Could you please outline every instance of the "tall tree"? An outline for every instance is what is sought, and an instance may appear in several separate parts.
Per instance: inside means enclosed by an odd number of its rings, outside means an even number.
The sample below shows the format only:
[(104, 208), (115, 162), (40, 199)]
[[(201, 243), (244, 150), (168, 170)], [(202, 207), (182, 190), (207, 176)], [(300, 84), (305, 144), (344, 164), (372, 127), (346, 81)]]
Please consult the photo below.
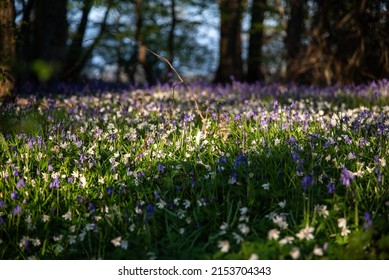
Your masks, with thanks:
[(174, 44), (175, 30), (177, 21), (176, 12), (176, 1), (174, 0), (170, 0), (170, 9), (171, 19), (171, 23), (169, 31), (168, 42), (168, 58), (171, 63), (173, 63), (174, 55)]
[(289, 18), (287, 24), (286, 51), (287, 51), (286, 57), (287, 63), (287, 80), (290, 81), (296, 80), (299, 72), (299, 63), (298, 58), (302, 49), (302, 40), (304, 33), (305, 27), (304, 22), (305, 16), (306, 0), (291, 0), (290, 3), (290, 13)]
[(14, 24), (15, 16), (15, 11), (14, 2), (11, 0), (0, 0), (0, 103), (6, 102), (11, 99), (14, 95), (15, 80), (14, 71), (14, 67), (16, 56), (15, 33), (15, 28)]
[(243, 11), (247, 0), (219, 0), (220, 20), (220, 33), (219, 56), (219, 65), (213, 82), (222, 83), (230, 82), (232, 76), (237, 80), (242, 80), (243, 78), (242, 45), (241, 35)]
[(46, 81), (59, 78), (61, 72), (65, 63), (67, 46), (68, 33), (67, 10), (67, 0), (58, 0), (54, 1), (50, 0), (35, 0), (34, 7), (33, 36), (33, 67), (39, 80)]
[(250, 34), (247, 64), (248, 65), (247, 80), (249, 82), (260, 81), (264, 79), (264, 74), (262, 68), (262, 61), (263, 59), (262, 54), (262, 50), (264, 34), (264, 17), (266, 2), (266, 0), (253, 0), (251, 10), (251, 19)]
[(83, 43), (88, 23), (88, 18), (90, 13), (93, 6), (94, 0), (86, 0), (83, 4), (82, 11), (82, 15), (76, 31), (72, 38), (71, 44), (68, 48), (66, 56), (66, 62), (64, 70), (64, 75), (66, 78), (77, 79), (83, 65), (81, 65), (82, 57), (84, 52)]

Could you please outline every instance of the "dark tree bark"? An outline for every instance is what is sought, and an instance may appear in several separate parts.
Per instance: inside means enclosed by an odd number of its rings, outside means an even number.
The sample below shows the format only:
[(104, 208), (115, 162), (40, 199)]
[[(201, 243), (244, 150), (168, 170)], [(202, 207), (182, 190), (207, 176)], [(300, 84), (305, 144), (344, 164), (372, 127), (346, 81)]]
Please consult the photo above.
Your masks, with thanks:
[(0, 0), (0, 103), (6, 102), (10, 100), (14, 97), (14, 92), (15, 82), (14, 69), (16, 57), (15, 32), (14, 19), (15, 21), (15, 11), (14, 2), (11, 0)]
[(169, 31), (168, 40), (168, 60), (172, 63), (173, 63), (174, 57), (174, 45), (175, 29), (177, 21), (175, 7), (175, 0), (171, 0), (170, 7), (171, 19), (171, 23)]
[(226, 83), (231, 82), (231, 77), (237, 80), (243, 80), (243, 64), (241, 55), (242, 53), (242, 42), (241, 38), (242, 20), (243, 9), (246, 2), (245, 0), (220, 0), (219, 4), (220, 14), (220, 31), (219, 60), (219, 65), (215, 77), (214, 82), (219, 83)]
[(299, 71), (299, 67), (300, 63), (298, 58), (302, 49), (302, 37), (305, 30), (304, 20), (305, 18), (305, 10), (306, 0), (291, 0), (290, 3), (290, 14), (289, 19), (287, 25), (286, 50), (287, 52), (286, 56), (287, 62), (287, 81), (296, 81)]
[(85, 0), (82, 10), (82, 16), (77, 28), (77, 30), (68, 49), (66, 59), (66, 65), (64, 70), (64, 74), (63, 74), (66, 79), (78, 79), (83, 66), (81, 63), (84, 51), (83, 44), (84, 39), (86, 30), (87, 29), (88, 19), (90, 12), (93, 6), (94, 0)]
[[(143, 69), (145, 74), (145, 78), (147, 82), (154, 83), (155, 81), (152, 69), (148, 62), (147, 57), (147, 49), (143, 34), (143, 10), (142, 12), (143, 6), (143, 1), (141, 0), (135, 0), (136, 18), (136, 23), (135, 38), (134, 38), (137, 43), (137, 48), (136, 53), (137, 61)], [(137, 67), (135, 66), (134, 70), (136, 71)]]
[(248, 57), (247, 66), (248, 64), (247, 81), (250, 82), (260, 81), (264, 80), (264, 74), (262, 68), (262, 50), (264, 33), (263, 32), (263, 25), (265, 8), (266, 4), (266, 0), (253, 0), (252, 5), (251, 16), (250, 37), (249, 42)]
[[(49, 75), (42, 80), (42, 77), (37, 77), (43, 82), (59, 78), (59, 75), (63, 69), (66, 58), (66, 43), (68, 36), (67, 9), (67, 0), (58, 0), (54, 1), (50, 0), (35, 0), (34, 7), (33, 38), (33, 61), (43, 62), (39, 65), (48, 68), (44, 71), (49, 71)], [(39, 72), (39, 69), (34, 69), (38, 72)]]
[(32, 14), (35, 0), (28, 0), (28, 2), (22, 1), (23, 5), (22, 10), (22, 19), (17, 28), (17, 42), (16, 40), (17, 48), (17, 55), (18, 59), (17, 72), (18, 78), (22, 81), (29, 78), (30, 73), (29, 72), (29, 66), (32, 60), (32, 43), (33, 39), (32, 26), (31, 21), (32, 23)]

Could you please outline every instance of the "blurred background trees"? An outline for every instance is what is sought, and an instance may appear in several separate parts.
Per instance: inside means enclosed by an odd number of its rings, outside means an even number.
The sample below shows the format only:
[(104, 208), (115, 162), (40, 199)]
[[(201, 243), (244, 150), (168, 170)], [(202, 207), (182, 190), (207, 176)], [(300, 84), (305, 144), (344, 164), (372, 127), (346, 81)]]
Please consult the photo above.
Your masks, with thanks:
[(337, 83), (359, 83), (389, 77), (389, 2), (384, 0), (360, 0), (346, 1), (324, 0), (177, 0), (28, 0), (0, 0), (0, 96), (10, 95), (15, 83), (29, 81), (44, 83), (59, 81), (76, 81), (82, 79), (100, 79), (118, 82), (147, 83), (165, 82), (172, 78), (168, 66), (148, 52), (148, 48), (169, 59), (182, 75), (192, 79), (201, 78), (216, 82), (229, 82), (233, 79), (250, 82), (263, 81), (292, 82), (322, 85)]

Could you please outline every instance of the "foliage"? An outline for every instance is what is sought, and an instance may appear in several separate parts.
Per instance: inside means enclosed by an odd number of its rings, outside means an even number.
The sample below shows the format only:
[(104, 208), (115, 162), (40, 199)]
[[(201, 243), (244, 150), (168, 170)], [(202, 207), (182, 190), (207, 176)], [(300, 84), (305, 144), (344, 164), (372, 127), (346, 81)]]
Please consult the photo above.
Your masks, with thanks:
[[(53, 98), (19, 97), (15, 106), (0, 112), (0, 255), (1, 259), (206, 259), (352, 259), (386, 259), (388, 255), (388, 167), (389, 119), (388, 80), (375, 83), (357, 87), (317, 89), (310, 87), (232, 83), (228, 86), (190, 85), (204, 111), (204, 121), (196, 114), (189, 94), (184, 88), (176, 87), (173, 97), (169, 84), (142, 90), (127, 89), (121, 92), (90, 87), (95, 94), (76, 93), (68, 84), (70, 93)], [(60, 87), (51, 91), (58, 93)]]

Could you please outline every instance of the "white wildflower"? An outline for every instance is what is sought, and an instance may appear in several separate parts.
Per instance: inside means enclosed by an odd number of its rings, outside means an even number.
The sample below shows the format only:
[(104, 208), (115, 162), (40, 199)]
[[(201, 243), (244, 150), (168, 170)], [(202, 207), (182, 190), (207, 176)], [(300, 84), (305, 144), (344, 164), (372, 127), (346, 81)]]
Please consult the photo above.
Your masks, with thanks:
[(347, 220), (344, 218), (339, 218), (338, 221), (338, 227), (341, 228), (346, 228), (347, 226)]
[(241, 208), (240, 209), (240, 215), (242, 215), (242, 216), (247, 214), (248, 212), (248, 208), (247, 207), (243, 207)]
[(351, 231), (347, 228), (349, 227), (342, 227), (341, 230), (341, 236), (347, 236)]
[(129, 227), (129, 231), (132, 232), (134, 231), (136, 227), (135, 224), (131, 224)]
[(300, 257), (300, 249), (298, 247), (294, 247), (290, 252), (290, 257), (291, 255), (292, 259), (296, 260), (297, 259)]
[(183, 204), (185, 208), (186, 209), (190, 207), (191, 206), (191, 202), (189, 200), (185, 199)]
[(119, 237), (112, 239), (111, 242), (115, 247), (117, 247), (121, 245), (122, 238), (120, 235)]
[(72, 214), (70, 210), (63, 215), (61, 216), (66, 220), (67, 220), (71, 221), (72, 219)]
[(315, 228), (307, 226), (299, 231), (300, 232), (295, 235), (301, 240), (305, 239), (309, 241), (314, 239), (313, 233), (314, 229)]
[(240, 235), (234, 232), (232, 234), (237, 244), (239, 244), (244, 241), (244, 238)]
[(75, 235), (69, 235), (68, 238), (68, 244), (71, 245), (75, 244), (76, 242), (76, 240), (77, 236)]
[(128, 246), (128, 241), (126, 240), (122, 240), (120, 244), (120, 246), (123, 250), (127, 250)]
[(242, 223), (238, 225), (238, 229), (243, 233), (241, 234), (247, 235), (250, 231), (250, 229), (246, 224)]
[(177, 215), (179, 219), (183, 219), (186, 215), (186, 211), (181, 209), (178, 209), (177, 211)]
[(268, 239), (271, 240), (278, 240), (280, 236), (280, 231), (276, 229), (273, 229), (269, 231), (268, 234)]
[(315, 205), (315, 210), (318, 214), (320, 216), (326, 218), (329, 216), (329, 212), (326, 205)]
[(294, 239), (294, 237), (290, 236), (285, 236), (284, 238), (279, 241), (280, 246), (281, 245), (292, 244), (292, 243)]
[(165, 208), (166, 204), (166, 202), (165, 201), (161, 199), (162, 200), (158, 200), (160, 201), (156, 203), (157, 208), (161, 209)]
[(227, 240), (221, 240), (223, 241), (219, 241), (218, 246), (220, 249), (222, 253), (227, 253), (229, 251), (230, 245), (229, 241)]
[(262, 184), (262, 188), (265, 190), (269, 190), (270, 186), (270, 183), (264, 183), (266, 184)]
[(271, 220), (273, 220), (273, 224), (274, 223), (281, 229), (286, 229), (288, 227), (288, 223), (286, 221), (284, 216), (277, 215)]
[(313, 254), (317, 256), (323, 256), (323, 249), (321, 247), (315, 246), (313, 250)]

